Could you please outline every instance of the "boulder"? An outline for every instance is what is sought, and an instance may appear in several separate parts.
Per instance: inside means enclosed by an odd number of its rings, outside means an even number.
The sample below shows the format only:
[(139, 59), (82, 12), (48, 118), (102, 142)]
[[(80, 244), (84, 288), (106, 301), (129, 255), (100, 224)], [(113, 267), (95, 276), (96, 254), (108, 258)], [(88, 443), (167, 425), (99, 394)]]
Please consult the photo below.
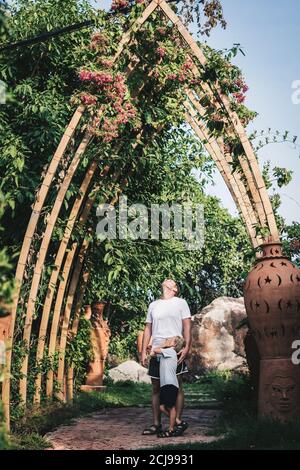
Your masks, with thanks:
[(208, 370), (240, 369), (246, 367), (244, 340), (248, 330), (247, 324), (237, 329), (241, 322), (246, 319), (246, 313), (243, 298), (221, 297), (216, 299), (199, 313), (192, 317), (192, 341), (191, 352), (187, 361), (190, 372), (194, 375), (198, 375)]
[(121, 381), (125, 381), (129, 380), (134, 382), (147, 383), (151, 383), (151, 379), (147, 373), (147, 369), (135, 361), (131, 360), (128, 360), (113, 368), (109, 370), (108, 375), (114, 382)]

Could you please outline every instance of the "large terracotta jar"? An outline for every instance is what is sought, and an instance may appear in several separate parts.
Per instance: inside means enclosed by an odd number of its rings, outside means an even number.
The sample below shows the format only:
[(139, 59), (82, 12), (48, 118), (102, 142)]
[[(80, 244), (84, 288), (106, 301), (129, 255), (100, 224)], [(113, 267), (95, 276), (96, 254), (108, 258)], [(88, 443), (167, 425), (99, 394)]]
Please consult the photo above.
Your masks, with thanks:
[(90, 304), (88, 304), (84, 306), (84, 316), (86, 320), (91, 320), (92, 314), (92, 309)]
[(259, 414), (283, 421), (289, 421), (293, 419), (300, 419), (300, 366), (293, 362), (292, 357), (294, 351), (293, 346), (294, 341), (300, 339), (300, 271), (288, 258), (283, 255), (281, 242), (262, 244), (263, 253), (246, 279), (244, 290), (245, 303), (251, 330), (258, 347), (260, 358), (260, 370), (258, 408)]
[[(91, 331), (91, 340), (93, 352), (93, 361), (89, 364), (89, 368), (86, 380), (86, 385), (81, 388), (84, 390), (100, 390), (104, 389), (103, 384), (104, 366), (108, 351), (109, 341), (111, 333), (107, 321), (103, 317), (106, 302), (95, 302), (92, 304), (91, 321), (92, 326)], [(85, 312), (88, 317), (91, 311), (88, 307)]]

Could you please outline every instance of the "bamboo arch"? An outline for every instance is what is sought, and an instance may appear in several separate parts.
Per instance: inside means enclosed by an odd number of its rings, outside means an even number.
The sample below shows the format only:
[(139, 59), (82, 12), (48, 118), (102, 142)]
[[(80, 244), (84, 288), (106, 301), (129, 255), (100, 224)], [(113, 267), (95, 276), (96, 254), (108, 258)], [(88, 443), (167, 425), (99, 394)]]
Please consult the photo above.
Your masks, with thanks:
[[(257, 248), (264, 240), (256, 233), (256, 227), (261, 226), (269, 229), (269, 237), (274, 241), (280, 240), (272, 207), (254, 151), (236, 112), (232, 110), (230, 100), (222, 93), (218, 84), (211, 86), (202, 82), (199, 87), (193, 91), (186, 89), (184, 105), (186, 121), (214, 160), (230, 192), (244, 222), (253, 247)], [(88, 169), (81, 184), (79, 195), (71, 209), (65, 232), (56, 253), (55, 266), (51, 275), (39, 327), (38, 344), (36, 363), (42, 360), (45, 354), (45, 347), (52, 304), (55, 298), (55, 304), (50, 333), (49, 353), (59, 352), (58, 382), (60, 387), (59, 397), (63, 398), (62, 390), (65, 373), (65, 353), (67, 336), (69, 332), (76, 336), (85, 287), (89, 275), (82, 270), (89, 243), (87, 237), (80, 246), (75, 242), (68, 248), (74, 226), (78, 222), (84, 226), (95, 199), (88, 194), (93, 186), (94, 175), (101, 162), (94, 160)], [(10, 373), (12, 360), (14, 331), (21, 291), (34, 237), (39, 228), (40, 217), (55, 176), (76, 132), (80, 130), (81, 140), (69, 165), (47, 221), (41, 244), (34, 264), (24, 323), (23, 340), (29, 345), (36, 308), (36, 304), (41, 278), (53, 231), (68, 189), (77, 170), (83, 155), (93, 139), (91, 129), (99, 125), (99, 116), (95, 117), (88, 127), (84, 125), (78, 129), (86, 107), (79, 106), (69, 123), (45, 175), (43, 182), (38, 192), (26, 233), (16, 271), (17, 291), (15, 295), (7, 353), (6, 374), (2, 387), (2, 398), (7, 426), (9, 429), (10, 415)], [(206, 59), (202, 51), (179, 18), (164, 0), (152, 0), (127, 32), (123, 35), (113, 61), (118, 59), (137, 31), (155, 10), (159, 9), (167, 21), (172, 23), (189, 49), (193, 66), (192, 71), (195, 77), (199, 77), (200, 70), (206, 68)], [(226, 114), (226, 125), (225, 134), (237, 137), (243, 149), (243, 155), (239, 157), (240, 171), (232, 170), (232, 157), (225, 150), (222, 138), (216, 139), (211, 136), (205, 121), (205, 111), (199, 100), (206, 95), (218, 110), (223, 109)], [(22, 362), (20, 385), (20, 395), (22, 402), (26, 405), (28, 384), (27, 378), (29, 354), (27, 354)], [(72, 382), (73, 376), (72, 364), (67, 370), (67, 389), (69, 399), (73, 396)], [(41, 396), (41, 375), (38, 373), (35, 384), (35, 402), (39, 404)], [(46, 392), (48, 396), (53, 396), (53, 372), (47, 375)], [(107, 177), (111, 168), (107, 165), (100, 170), (101, 179)], [(127, 71), (129, 75), (139, 60), (134, 58)], [(60, 320), (62, 318), (60, 342), (56, 343)], [(126, 184), (126, 174), (118, 191)], [(74, 309), (73, 323), (71, 319), (71, 310)], [(62, 271), (63, 280), (59, 280), (59, 276)], [(78, 285), (79, 293), (75, 302)], [(100, 186), (95, 184), (94, 191)], [(59, 281), (59, 287), (55, 290)]]

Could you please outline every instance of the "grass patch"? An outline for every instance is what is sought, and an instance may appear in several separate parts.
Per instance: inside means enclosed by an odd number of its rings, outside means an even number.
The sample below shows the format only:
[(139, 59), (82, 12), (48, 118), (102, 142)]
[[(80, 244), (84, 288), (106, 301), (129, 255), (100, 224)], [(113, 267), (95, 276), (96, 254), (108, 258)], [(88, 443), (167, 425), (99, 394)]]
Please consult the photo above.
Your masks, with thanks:
[(258, 420), (249, 418), (232, 429), (228, 430), (226, 436), (210, 443), (192, 443), (155, 447), (155, 449), (164, 450), (241, 450), (300, 450), (300, 423), (286, 424), (276, 422), (269, 420)]
[[(182, 445), (176, 444), (164, 446), (158, 446), (154, 449), (198, 450), (229, 450), (268, 449), (289, 450), (300, 449), (300, 423), (284, 424), (267, 420), (257, 420), (256, 412), (251, 385), (247, 376), (233, 373), (228, 372), (209, 373), (202, 377), (195, 383), (184, 385), (187, 405), (200, 408), (215, 400), (222, 404), (222, 414), (211, 434), (220, 437), (217, 441), (209, 443), (190, 443)], [(41, 410), (32, 409), (27, 412), (25, 417), (13, 424), (13, 433), (10, 440), (10, 448), (21, 450), (42, 450), (50, 446), (42, 436), (63, 424), (69, 424), (76, 418), (111, 407), (150, 406), (151, 394), (151, 385), (128, 382), (120, 382), (115, 384), (109, 384), (105, 392), (82, 393), (75, 398), (72, 405), (53, 403), (45, 404)], [(3, 448), (8, 448), (4, 437)]]
[(47, 403), (40, 409), (33, 408), (28, 410), (22, 419), (12, 424), (12, 434), (9, 445), (13, 449), (20, 450), (29, 449), (42, 450), (50, 446), (46, 439), (42, 437), (47, 433), (55, 429), (60, 425), (70, 424), (73, 419), (110, 407), (115, 407), (142, 406), (150, 404), (151, 392), (151, 385), (145, 384), (139, 384), (127, 381), (109, 385), (106, 391), (100, 393), (96, 392), (80, 393), (74, 400), (72, 405), (57, 403)]
[(217, 400), (222, 402), (222, 414), (215, 427), (209, 434), (216, 436), (220, 436), (220, 439), (210, 443), (191, 443), (179, 445), (171, 445), (155, 447), (155, 449), (166, 450), (251, 450), (300, 450), (300, 423), (291, 423), (287, 424), (281, 423), (267, 419), (258, 419), (256, 413), (256, 404), (253, 398), (254, 395), (248, 375), (234, 373), (226, 371), (224, 372), (210, 373), (200, 378), (198, 382), (198, 386), (202, 391), (203, 388), (215, 396)]

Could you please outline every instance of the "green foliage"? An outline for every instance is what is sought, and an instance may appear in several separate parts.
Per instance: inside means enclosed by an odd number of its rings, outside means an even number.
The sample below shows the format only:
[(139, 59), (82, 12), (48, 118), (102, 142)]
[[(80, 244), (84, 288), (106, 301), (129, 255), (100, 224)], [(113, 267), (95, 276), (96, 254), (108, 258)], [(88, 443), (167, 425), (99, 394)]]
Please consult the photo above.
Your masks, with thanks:
[(3, 417), (2, 404), (0, 400), (0, 450), (4, 450), (9, 448), (9, 446), (5, 430), (3, 423)]
[(292, 224), (284, 227), (283, 234), (283, 241), (284, 253), (292, 258), (293, 262), (299, 267), (300, 267), (300, 222), (293, 222)]
[(67, 365), (74, 367), (74, 379), (75, 391), (78, 391), (80, 387), (84, 382), (85, 377), (87, 372), (87, 367), (89, 362), (93, 357), (92, 348), (91, 344), (90, 337), (91, 322), (83, 317), (81, 317), (79, 321), (78, 330), (77, 334), (73, 337), (70, 333), (67, 341), (66, 354), (65, 360)]
[(268, 145), (276, 143), (287, 143), (292, 144), (293, 148), (299, 152), (300, 152), (300, 147), (298, 141), (298, 136), (294, 135), (291, 135), (289, 131), (282, 132), (278, 130), (274, 130), (270, 128), (259, 131), (255, 130), (250, 136), (250, 138), (253, 142), (255, 146), (255, 150), (258, 151), (262, 148)]
[(244, 279), (251, 266), (252, 252), (246, 233), (241, 221), (230, 216), (227, 210), (221, 208), (218, 199), (205, 196), (204, 192), (205, 184), (213, 178), (213, 168), (198, 140), (183, 128), (164, 132), (149, 149), (144, 149), (144, 153), (140, 160), (138, 174), (144, 175), (142, 180), (132, 176), (131, 181), (124, 193), (127, 197), (128, 206), (136, 202), (142, 203), (149, 207), (151, 203), (157, 204), (190, 202), (194, 205), (200, 203), (204, 205), (205, 227), (205, 243), (202, 250), (188, 251), (181, 240), (176, 240), (173, 236), (168, 240), (147, 239), (143, 240), (119, 239), (102, 242), (95, 240), (87, 262), (90, 278), (86, 292), (85, 303), (90, 303), (95, 300), (105, 300), (109, 302), (107, 314), (112, 332), (110, 347), (110, 353), (125, 359), (136, 355), (136, 335), (142, 327), (149, 302), (160, 295), (160, 284), (164, 278), (175, 278), (180, 284), (181, 294), (188, 302), (194, 313), (218, 296), (223, 295), (241, 296)]
[(187, 444), (180, 444), (155, 447), (157, 449), (165, 451), (168, 450), (209, 450), (213, 451), (226, 450), (299, 450), (300, 446), (300, 423), (281, 423), (270, 420), (258, 420), (255, 418), (243, 417), (240, 423), (236, 424), (234, 428), (230, 430), (226, 429), (227, 433), (224, 437), (210, 443), (196, 443), (190, 442)]

